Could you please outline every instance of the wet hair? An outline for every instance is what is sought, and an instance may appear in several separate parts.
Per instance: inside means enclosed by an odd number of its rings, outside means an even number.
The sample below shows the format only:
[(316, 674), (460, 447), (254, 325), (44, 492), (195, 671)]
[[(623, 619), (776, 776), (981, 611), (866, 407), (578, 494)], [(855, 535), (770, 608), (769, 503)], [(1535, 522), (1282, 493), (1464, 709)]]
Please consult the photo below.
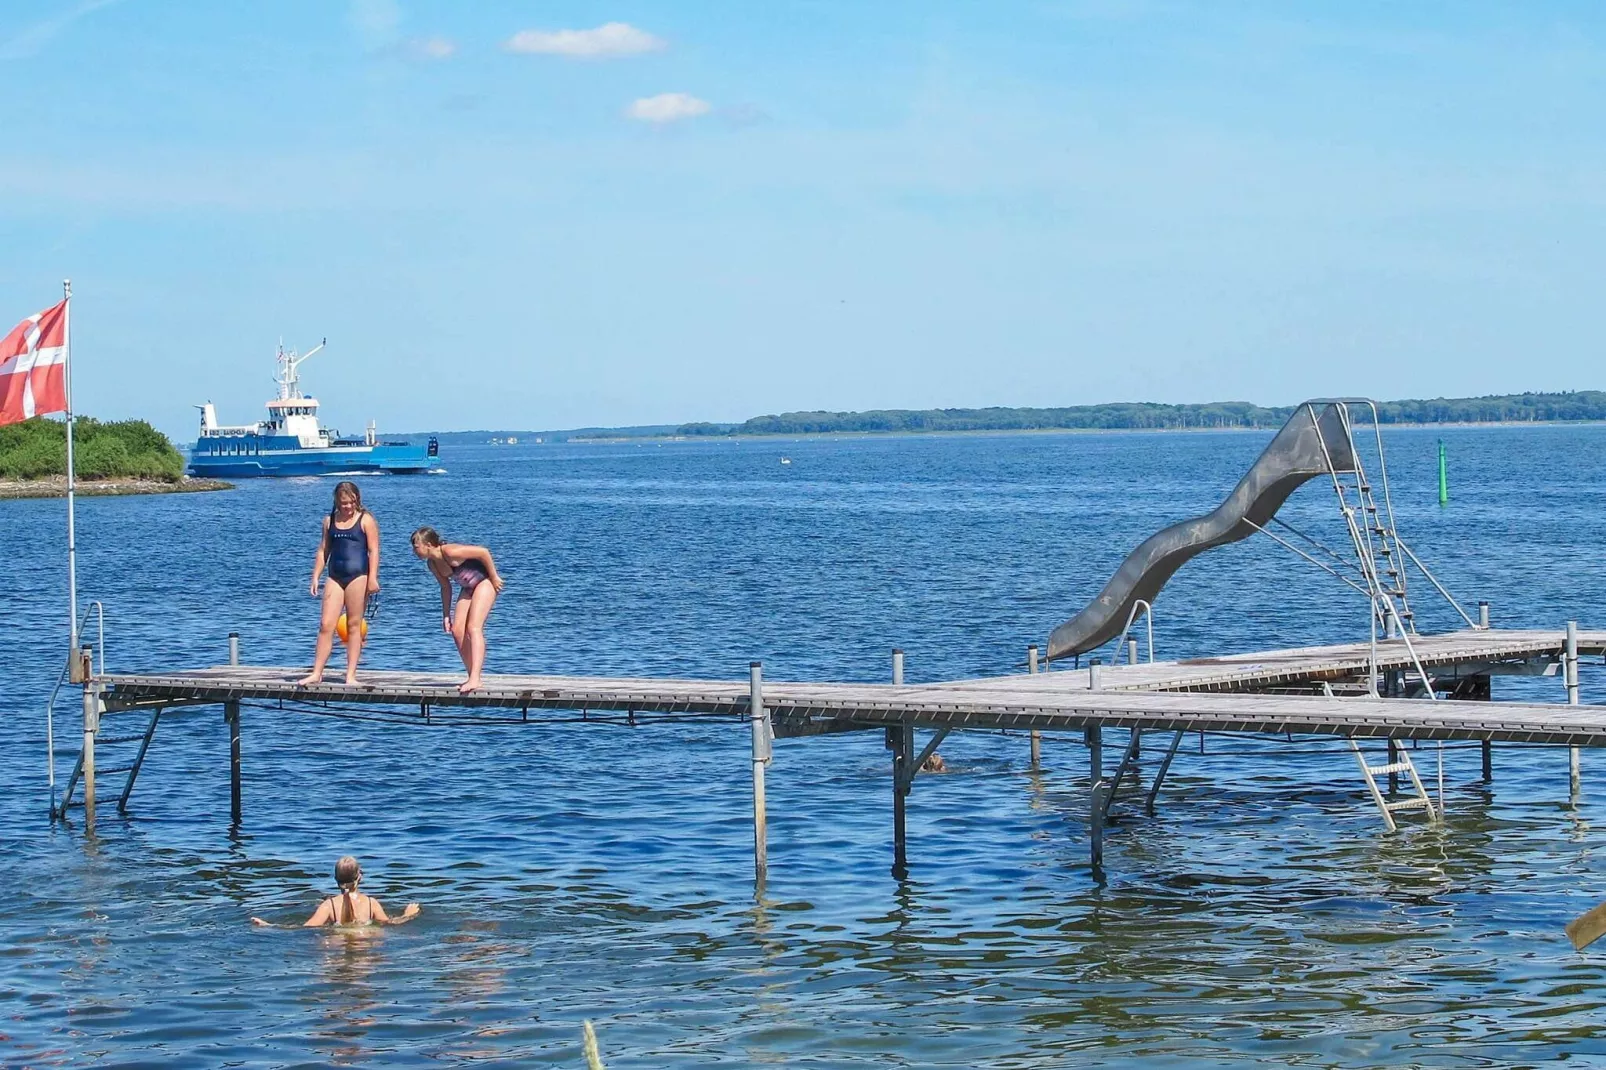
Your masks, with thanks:
[(343, 892), (349, 892), (353, 890), (361, 876), (361, 869), (358, 860), (353, 856), (347, 855), (338, 859), (335, 865), (334, 874), (337, 884)]
[(429, 526), (421, 526), (412, 533), (411, 540), (414, 544), (421, 543), (430, 547), (439, 547), (443, 541), (437, 530)]
[(363, 511), (362, 499), (360, 489), (354, 481), (344, 480), (336, 484), (333, 493), (334, 506), (338, 508), (340, 496), (345, 492), (349, 492), (355, 499), (356, 507), (359, 512)]
[(335, 922), (342, 924), (352, 924), (356, 919), (355, 906), (350, 897), (356, 888), (361, 876), (360, 864), (355, 857), (348, 855), (338, 859), (335, 865), (334, 874), (340, 893), (341, 904), (344, 908), (343, 913), (337, 908)]

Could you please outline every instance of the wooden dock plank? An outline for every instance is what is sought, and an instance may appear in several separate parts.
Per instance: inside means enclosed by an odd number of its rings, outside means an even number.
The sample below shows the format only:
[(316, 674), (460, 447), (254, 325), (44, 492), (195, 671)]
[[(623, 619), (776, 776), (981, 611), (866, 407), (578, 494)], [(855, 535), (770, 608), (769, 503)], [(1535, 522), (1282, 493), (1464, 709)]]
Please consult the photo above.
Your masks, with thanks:
[[(1235, 691), (1348, 677), (1366, 672), (1371, 647), (1366, 642), (1257, 652), (1206, 658), (1100, 667), (1100, 687), (1110, 690), (1212, 690)], [(1563, 631), (1469, 630), (1412, 637), (1415, 654), (1430, 669), (1559, 657), (1566, 639)], [(1379, 668), (1383, 671), (1413, 671), (1415, 664), (1404, 640), (1387, 640), (1378, 642)], [(1088, 667), (1036, 674), (1064, 690), (1085, 690), (1090, 685)], [(981, 690), (1013, 690), (1033, 676), (1017, 675), (954, 681), (955, 686)], [(1586, 655), (1606, 654), (1606, 631), (1580, 631), (1579, 652)]]
[[(1073, 685), (1078, 674), (1064, 672), (914, 685), (765, 681), (764, 698), (781, 734), (798, 734), (809, 728), (914, 724), (938, 727), (1071, 731), (1095, 725), (1167, 731), (1287, 733), (1427, 739), (1466, 739), (1606, 747), (1606, 708), (1549, 704), (1261, 694), (1180, 689), (1090, 689)], [(365, 672), (361, 684), (327, 683), (305, 688), (295, 683), (302, 670), (283, 667), (221, 666), (181, 672), (102, 677), (109, 705), (217, 703), (252, 699), (302, 705), (387, 705), (445, 714), (453, 710), (585, 710), (747, 716), (747, 681), (519, 675), (487, 675), (484, 689), (466, 696), (457, 694), (458, 675), (376, 670)], [(1485, 659), (1495, 654), (1524, 656), (1548, 650), (1552, 632), (1509, 642), (1447, 645), (1436, 656)], [(1302, 666), (1354, 665), (1349, 648), (1315, 648), (1296, 659)]]

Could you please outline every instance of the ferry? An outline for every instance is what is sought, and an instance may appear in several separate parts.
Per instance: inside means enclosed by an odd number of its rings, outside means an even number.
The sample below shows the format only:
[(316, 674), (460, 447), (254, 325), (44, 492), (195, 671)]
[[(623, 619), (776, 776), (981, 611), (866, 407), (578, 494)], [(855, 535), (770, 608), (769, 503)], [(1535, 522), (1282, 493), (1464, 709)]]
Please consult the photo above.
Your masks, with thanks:
[(190, 475), (210, 477), (287, 476), (427, 472), (438, 462), (438, 442), (432, 435), (426, 443), (380, 440), (371, 422), (362, 437), (342, 437), (338, 431), (321, 426), (318, 416), (319, 401), (301, 392), (298, 367), (325, 347), (326, 339), (304, 355), (278, 346), (277, 397), (267, 402), (268, 420), (245, 426), (220, 426), (212, 402), (197, 406), (201, 412), (200, 434), (190, 454)]

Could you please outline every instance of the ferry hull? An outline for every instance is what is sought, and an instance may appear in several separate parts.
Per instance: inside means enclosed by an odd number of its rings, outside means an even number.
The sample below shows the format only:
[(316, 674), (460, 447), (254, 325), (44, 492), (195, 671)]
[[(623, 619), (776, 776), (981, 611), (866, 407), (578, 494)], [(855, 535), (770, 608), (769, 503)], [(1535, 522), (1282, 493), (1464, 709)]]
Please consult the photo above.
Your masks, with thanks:
[[(215, 443), (225, 449), (208, 449), (209, 443), (202, 441), (192, 452), (189, 467), (192, 476), (226, 478), (316, 476), (337, 474), (420, 473), (429, 471), (433, 460), (425, 445), (334, 446), (325, 448), (258, 449), (250, 442)], [(238, 452), (227, 452), (229, 446)]]

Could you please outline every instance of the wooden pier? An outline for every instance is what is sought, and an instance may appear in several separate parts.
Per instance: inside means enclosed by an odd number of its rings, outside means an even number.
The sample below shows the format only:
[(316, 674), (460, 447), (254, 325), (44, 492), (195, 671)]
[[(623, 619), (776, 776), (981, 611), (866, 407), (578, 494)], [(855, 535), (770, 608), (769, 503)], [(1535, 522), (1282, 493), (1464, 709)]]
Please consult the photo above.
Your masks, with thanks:
[[(1088, 750), (1090, 852), (1095, 874), (1101, 871), (1103, 824), (1123, 785), (1137, 784), (1141, 743), (1146, 733), (1172, 736), (1150, 777), (1143, 805), (1149, 814), (1185, 733), (1302, 735), (1346, 739), (1370, 796), (1391, 831), (1398, 812), (1419, 810), (1434, 821), (1443, 816), (1442, 760), (1438, 804), (1431, 798), (1403, 741), (1479, 740), (1488, 781), (1494, 743), (1568, 746), (1571, 795), (1580, 792), (1579, 748), (1606, 746), (1606, 708), (1579, 705), (1580, 657), (1606, 653), (1606, 631), (1492, 629), (1487, 601), (1478, 603), (1476, 619), (1454, 599), (1396, 530), (1377, 406), (1363, 399), (1317, 399), (1301, 404), (1218, 508), (1169, 526), (1135, 547), (1093, 601), (1049, 634), (1046, 650), (1028, 646), (1025, 673), (917, 684), (904, 683), (902, 652), (893, 651), (889, 683), (766, 681), (756, 661), (744, 679), (669, 679), (493, 674), (471, 695), (457, 693), (458, 676), (366, 669), (359, 684), (297, 685), (302, 668), (241, 666), (237, 636), (230, 636), (229, 665), (136, 675), (114, 674), (94, 670), (89, 646), (74, 660), (72, 681), (83, 685), (83, 746), (61, 803), (56, 805), (50, 699), (46, 710), (53, 816), (66, 811), (81, 780), (86, 821), (94, 822), (97, 774), (127, 773), (117, 807), (124, 809), (165, 709), (222, 704), (229, 729), (231, 816), (242, 819), (242, 707), (251, 705), (255, 724), (266, 725), (272, 713), (303, 711), (425, 725), (510, 725), (592, 718), (637, 723), (692, 717), (743, 720), (751, 729), (755, 874), (762, 884), (767, 869), (765, 772), (775, 739), (867, 730), (883, 731), (892, 756), (894, 874), (906, 871), (905, 801), (921, 768), (951, 730), (1020, 731), (1029, 735), (1031, 767), (1038, 768), (1043, 733), (1079, 733)], [(1202, 552), (1262, 533), (1368, 601), (1366, 642), (1155, 662), (1153, 599), (1178, 568)], [(1352, 558), (1275, 516), (1293, 490), (1314, 478), (1331, 483)], [(1491, 680), (1498, 675), (1552, 675), (1561, 671), (1565, 703), (1493, 703)], [(1464, 631), (1420, 635), (1407, 589), (1411, 569), (1469, 626)], [(1103, 731), (1124, 729), (1126, 747), (1113, 775), (1104, 774)], [(115, 715), (146, 716), (142, 731), (101, 735), (101, 718)], [(96, 768), (96, 746), (138, 746), (132, 760)], [(1150, 660), (1140, 663), (1132, 630), (1142, 613)], [(1078, 663), (1112, 642), (1121, 664)], [(1386, 742), (1386, 760), (1374, 764), (1360, 746), (1366, 739)], [(1076, 658), (1076, 668), (1047, 671), (1041, 653), (1060, 665)], [(929, 733), (917, 752), (916, 732)]]
[[(765, 680), (756, 662), (745, 680), (614, 678), (554, 675), (490, 675), (478, 692), (458, 694), (458, 675), (366, 670), (359, 684), (298, 685), (301, 668), (230, 665), (160, 673), (90, 675), (85, 682), (86, 747), (66, 793), (82, 780), (86, 810), (94, 815), (94, 745), (101, 715), (149, 711), (140, 761), (164, 709), (221, 704), (230, 730), (232, 813), (241, 819), (241, 710), (347, 712), (398, 723), (444, 726), (551, 722), (558, 714), (619, 717), (644, 725), (664, 718), (706, 717), (751, 723), (756, 867), (760, 881), (767, 867), (763, 773), (773, 740), (857, 730), (884, 730), (894, 765), (894, 869), (905, 868), (904, 802), (923, 761), (952, 729), (1020, 730), (1038, 733), (1078, 733), (1089, 746), (1095, 868), (1104, 817), (1128, 772), (1136, 783), (1137, 742), (1145, 733), (1172, 733), (1174, 740), (1147, 793), (1149, 811), (1183, 732), (1293, 734), (1388, 741), (1389, 764), (1371, 768), (1392, 778), (1410, 764), (1395, 744), (1408, 740), (1480, 740), (1487, 746), (1494, 743), (1552, 744), (1575, 748), (1606, 746), (1606, 708), (1576, 705), (1576, 665), (1581, 656), (1606, 653), (1606, 632), (1469, 630), (1452, 633), (1358, 644), (1277, 650), (1210, 658), (1082, 668), (916, 684), (901, 683), (901, 655), (895, 653), (890, 683), (823, 683)], [(1546, 674), (1564, 672), (1570, 703), (1495, 703), (1488, 700), (1490, 676)], [(1127, 754), (1112, 778), (1103, 771), (1101, 732), (1106, 728), (1128, 730)], [(932, 733), (922, 753), (914, 753), (915, 731)], [(125, 806), (139, 768), (135, 762), (119, 804)], [(1391, 828), (1390, 809), (1366, 773)], [(1411, 677), (1428, 672), (1430, 688)]]

